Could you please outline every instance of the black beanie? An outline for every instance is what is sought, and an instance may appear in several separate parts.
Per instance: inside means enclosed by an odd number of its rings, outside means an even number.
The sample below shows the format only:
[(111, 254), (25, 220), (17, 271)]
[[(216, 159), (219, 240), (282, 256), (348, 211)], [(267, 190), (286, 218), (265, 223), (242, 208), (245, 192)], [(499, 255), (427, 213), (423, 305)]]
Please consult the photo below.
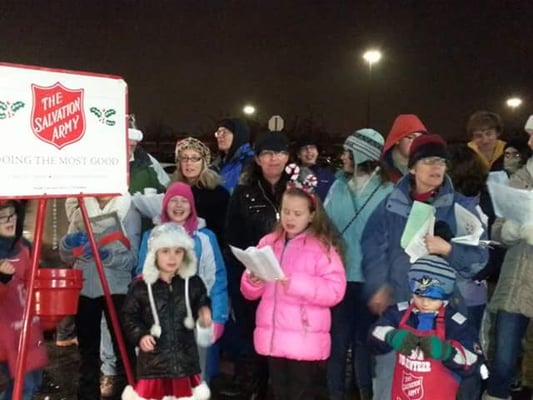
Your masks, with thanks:
[(446, 159), (448, 158), (447, 149), (447, 144), (441, 136), (433, 134), (428, 134), (424, 135), (421, 135), (417, 137), (412, 141), (409, 152), (408, 168), (411, 168), (421, 159), (429, 157), (440, 157)]
[(289, 139), (283, 132), (275, 131), (273, 132), (269, 131), (260, 135), (256, 140), (254, 148), (256, 155), (258, 155), (263, 151), (274, 151), (278, 152), (282, 151), (289, 152)]

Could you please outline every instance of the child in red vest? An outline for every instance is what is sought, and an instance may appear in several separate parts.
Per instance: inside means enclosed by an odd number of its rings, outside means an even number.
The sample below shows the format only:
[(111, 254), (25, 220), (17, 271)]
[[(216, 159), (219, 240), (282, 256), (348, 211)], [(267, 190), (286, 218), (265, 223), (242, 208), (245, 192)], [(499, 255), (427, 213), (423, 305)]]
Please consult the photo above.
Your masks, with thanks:
[[(17, 359), (19, 342), (22, 333), (23, 315), (26, 299), (26, 279), (31, 269), (31, 244), (22, 237), (24, 218), (24, 207), (19, 201), (9, 200), (0, 200), (0, 373), (9, 376), (8, 385), (4, 392), (0, 392), (0, 399), (11, 400)], [(24, 367), (23, 400), (30, 400), (40, 387), (42, 380), (42, 371), (48, 362), (47, 353), (38, 317), (33, 317), (30, 322), (26, 361)]]
[(391, 399), (398, 400), (455, 400), (461, 378), (475, 373), (479, 373), (483, 358), (475, 330), (468, 322), (465, 316), (453, 308), (447, 301), (453, 292), (455, 284), (455, 272), (443, 258), (432, 255), (419, 258), (411, 267), (408, 276), (412, 298), (411, 302), (403, 302), (389, 307), (379, 319), (371, 331), (371, 340), (378, 351), (383, 353), (395, 350), (397, 354), (394, 372)]

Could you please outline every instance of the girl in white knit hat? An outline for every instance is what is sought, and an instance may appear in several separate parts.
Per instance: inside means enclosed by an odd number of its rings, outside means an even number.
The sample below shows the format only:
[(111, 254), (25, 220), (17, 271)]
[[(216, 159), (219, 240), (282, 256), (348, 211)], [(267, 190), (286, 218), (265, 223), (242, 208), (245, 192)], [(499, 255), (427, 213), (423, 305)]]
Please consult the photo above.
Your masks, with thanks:
[(212, 343), (212, 324), (210, 304), (203, 281), (196, 273), (197, 263), (193, 241), (181, 226), (174, 223), (165, 223), (153, 229), (148, 242), (148, 250), (141, 279), (136, 280), (130, 287), (123, 309), (124, 329), (130, 342), (139, 347), (137, 362), (137, 382), (134, 389), (128, 385), (121, 398), (125, 400), (142, 399), (170, 400), (174, 399), (207, 400), (211, 394), (205, 382), (201, 382), (197, 343), (206, 347)]

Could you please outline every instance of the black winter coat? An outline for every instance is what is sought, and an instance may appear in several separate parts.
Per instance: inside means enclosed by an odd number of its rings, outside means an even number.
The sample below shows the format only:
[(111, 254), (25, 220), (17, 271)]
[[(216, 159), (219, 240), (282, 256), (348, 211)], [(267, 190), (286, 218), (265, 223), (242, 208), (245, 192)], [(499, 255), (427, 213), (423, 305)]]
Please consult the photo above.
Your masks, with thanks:
[[(151, 286), (161, 326), (161, 337), (156, 339), (155, 351), (149, 352), (140, 351), (137, 360), (137, 378), (145, 379), (152, 378), (177, 378), (189, 376), (201, 373), (194, 331), (186, 328), (184, 322), (186, 315), (185, 290), (185, 280), (176, 275), (170, 284), (159, 279)], [(147, 285), (143, 280), (137, 280), (131, 285), (122, 310), (124, 329), (128, 339), (136, 347), (142, 337), (150, 334), (150, 329), (154, 321), (150, 307)], [(198, 317), (198, 310), (203, 306), (210, 306), (210, 302), (203, 282), (199, 276), (192, 276), (189, 282), (189, 295), (191, 308), (195, 321)]]
[(226, 235), (226, 240), (230, 245), (244, 249), (250, 246), (256, 246), (262, 237), (271, 232), (280, 215), (281, 198), (286, 186), (287, 179), (284, 176), (274, 187), (263, 178), (259, 178), (251, 183), (243, 184), (239, 184), (234, 190), (230, 198), (227, 214)]

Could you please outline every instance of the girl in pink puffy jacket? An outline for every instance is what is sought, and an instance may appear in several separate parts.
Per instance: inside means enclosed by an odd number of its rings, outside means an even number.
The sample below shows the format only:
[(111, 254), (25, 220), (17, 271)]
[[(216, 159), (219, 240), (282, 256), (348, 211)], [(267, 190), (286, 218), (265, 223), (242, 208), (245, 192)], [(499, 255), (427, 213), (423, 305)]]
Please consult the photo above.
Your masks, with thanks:
[(246, 270), (241, 278), (241, 291), (248, 300), (260, 300), (256, 315), (256, 325), (254, 333), (254, 345), (258, 354), (267, 356), (274, 399), (313, 399), (314, 379), (319, 362), (328, 358), (330, 353), (330, 327), (331, 323), (330, 308), (340, 302), (344, 295), (346, 284), (345, 270), (334, 237), (334, 232), (319, 200), (313, 191), (314, 176), (309, 176), (301, 183), (297, 167), (287, 166), (287, 172), (293, 176), (282, 198), (280, 222), (275, 230), (261, 239), (257, 247), (270, 246), (279, 262), (284, 273), (284, 278), (276, 281), (264, 281)]

